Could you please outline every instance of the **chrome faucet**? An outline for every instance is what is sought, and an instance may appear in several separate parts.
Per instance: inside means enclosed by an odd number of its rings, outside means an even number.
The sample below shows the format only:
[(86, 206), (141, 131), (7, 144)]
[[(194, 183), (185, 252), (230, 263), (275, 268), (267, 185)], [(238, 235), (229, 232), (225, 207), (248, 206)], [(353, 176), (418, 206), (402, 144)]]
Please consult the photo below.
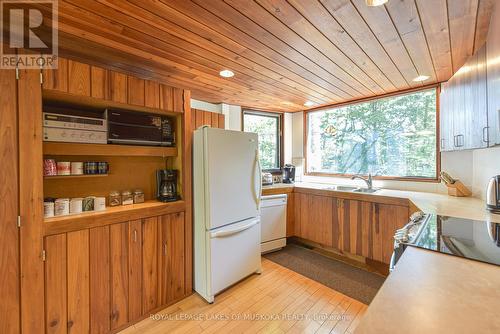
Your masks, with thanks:
[(368, 189), (372, 189), (373, 187), (373, 182), (371, 173), (370, 172), (366, 178), (361, 175), (355, 175), (351, 177), (351, 180), (358, 179), (360, 179), (364, 181), (367, 185)]

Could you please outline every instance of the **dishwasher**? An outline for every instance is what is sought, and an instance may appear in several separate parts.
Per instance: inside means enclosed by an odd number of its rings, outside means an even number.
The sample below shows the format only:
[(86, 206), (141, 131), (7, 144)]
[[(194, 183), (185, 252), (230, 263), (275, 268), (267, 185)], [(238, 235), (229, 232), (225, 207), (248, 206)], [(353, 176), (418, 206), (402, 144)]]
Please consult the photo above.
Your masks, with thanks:
[(265, 253), (281, 249), (286, 246), (286, 230), (287, 194), (281, 194), (277, 195), (261, 196), (261, 253)]

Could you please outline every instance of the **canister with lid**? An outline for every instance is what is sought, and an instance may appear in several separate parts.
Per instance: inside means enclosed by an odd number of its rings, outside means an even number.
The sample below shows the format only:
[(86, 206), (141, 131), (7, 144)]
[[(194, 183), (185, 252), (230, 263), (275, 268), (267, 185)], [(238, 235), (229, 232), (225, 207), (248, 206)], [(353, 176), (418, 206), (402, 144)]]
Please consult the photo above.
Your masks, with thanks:
[(135, 191), (134, 189), (133, 200), (134, 204), (141, 203), (145, 202), (144, 201), (144, 192), (140, 189), (136, 189)]
[(54, 208), (55, 213), (55, 216), (60, 216), (69, 215), (70, 211), (70, 203), (69, 198), (59, 198), (55, 200), (55, 206), (54, 204), (55, 210)]
[(70, 213), (73, 214), (77, 214), (82, 212), (82, 208), (83, 202), (82, 204), (83, 199), (81, 198), (72, 198), (70, 201)]
[(114, 207), (112, 206), (117, 206), (121, 205), (121, 195), (119, 191), (111, 191), (109, 195), (109, 201), (108, 199), (109, 206)]
[(122, 205), (128, 205), (133, 204), (133, 196), (131, 191), (129, 190), (123, 190), (121, 196), (122, 201)]

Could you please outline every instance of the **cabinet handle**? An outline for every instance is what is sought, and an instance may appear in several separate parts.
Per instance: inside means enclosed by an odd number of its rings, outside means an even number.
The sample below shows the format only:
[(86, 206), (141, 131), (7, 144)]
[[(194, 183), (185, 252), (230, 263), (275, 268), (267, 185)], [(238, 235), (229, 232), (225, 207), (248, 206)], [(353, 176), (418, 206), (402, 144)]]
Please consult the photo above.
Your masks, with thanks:
[(137, 242), (137, 230), (135, 229), (134, 228), (133, 237), (134, 242)]
[(455, 134), (453, 137), (453, 143), (454, 147), (458, 147), (457, 142), (457, 137)]
[(487, 127), (483, 127), (483, 142), (488, 143), (489, 143), (489, 126), (485, 126)]
[[(464, 136), (463, 134), (459, 134), (458, 136), (457, 134), (457, 139), (458, 147), (463, 147), (464, 145)], [(463, 140), (460, 140), (461, 139)]]
[(441, 140), (441, 149), (443, 150), (445, 146), (444, 143), (445, 145), (445, 140), (443, 137)]

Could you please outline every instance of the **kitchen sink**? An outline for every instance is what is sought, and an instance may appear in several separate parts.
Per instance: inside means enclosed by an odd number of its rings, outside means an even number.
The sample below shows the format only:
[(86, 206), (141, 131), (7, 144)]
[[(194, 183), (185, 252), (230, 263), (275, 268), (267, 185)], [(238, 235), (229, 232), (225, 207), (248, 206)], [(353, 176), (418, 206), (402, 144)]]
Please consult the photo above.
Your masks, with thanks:
[(341, 191), (350, 192), (354, 191), (359, 188), (357, 187), (349, 186), (335, 185), (337, 186), (333, 186), (326, 189), (330, 190)]
[(378, 191), (380, 189), (373, 189), (375, 188), (370, 189), (366, 188), (359, 188), (354, 190), (353, 191), (353, 192), (366, 193), (374, 193)]

